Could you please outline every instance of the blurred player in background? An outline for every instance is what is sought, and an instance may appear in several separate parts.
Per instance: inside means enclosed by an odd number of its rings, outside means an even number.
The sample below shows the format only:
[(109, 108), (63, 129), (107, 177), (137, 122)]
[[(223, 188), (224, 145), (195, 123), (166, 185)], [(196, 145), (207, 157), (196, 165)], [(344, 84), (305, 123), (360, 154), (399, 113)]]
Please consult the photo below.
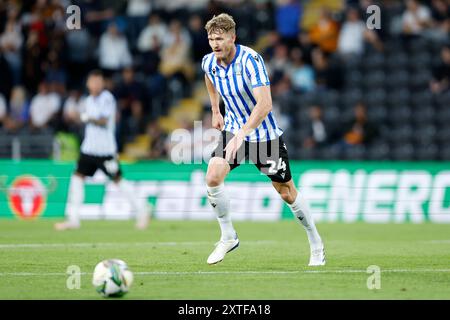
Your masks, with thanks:
[(69, 190), (68, 203), (66, 211), (67, 221), (55, 224), (55, 229), (59, 230), (76, 229), (80, 227), (80, 208), (84, 201), (84, 178), (93, 176), (98, 169), (104, 172), (119, 188), (122, 194), (126, 197), (130, 204), (132, 209), (136, 214), (136, 227), (139, 229), (146, 229), (150, 217), (148, 208), (144, 203), (140, 203), (134, 192), (133, 186), (127, 181), (122, 178), (118, 159), (115, 135), (116, 109), (116, 102), (114, 96), (108, 91), (104, 89), (104, 78), (100, 71), (94, 70), (88, 75), (87, 84), (90, 95), (86, 98), (85, 110), (80, 116), (81, 121), (86, 124), (84, 140), (81, 145), (81, 151), (76, 170), (71, 179)]
[[(221, 14), (212, 18), (206, 25), (209, 42), (213, 52), (203, 57), (202, 68), (205, 73), (205, 80), (212, 107), (212, 126), (222, 132), (221, 139), (209, 162), (206, 178), (208, 197), (221, 227), (221, 238), (207, 260), (208, 265), (222, 261), (227, 253), (239, 246), (239, 240), (229, 215), (230, 202), (224, 186), (224, 180), (230, 171), (237, 167), (244, 158), (252, 161), (258, 169), (270, 178), (274, 187), (304, 227), (309, 240), (311, 252), (309, 266), (325, 265), (324, 245), (315, 225), (305, 200), (296, 189), (291, 177), (287, 148), (281, 136), (283, 132), (278, 126), (275, 118), (271, 111), (272, 103), (270, 84), (263, 59), (258, 53), (247, 47), (235, 43), (236, 36), (235, 23), (232, 17), (226, 14)], [(221, 114), (219, 108), (219, 93), (226, 106), (225, 119)]]

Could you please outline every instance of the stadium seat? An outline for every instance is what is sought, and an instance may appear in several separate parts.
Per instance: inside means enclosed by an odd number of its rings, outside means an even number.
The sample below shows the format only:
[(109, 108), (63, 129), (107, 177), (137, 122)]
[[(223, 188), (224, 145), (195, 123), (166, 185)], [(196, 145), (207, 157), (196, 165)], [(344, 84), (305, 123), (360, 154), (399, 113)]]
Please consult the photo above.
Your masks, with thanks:
[(394, 147), (391, 147), (391, 151), (390, 156), (391, 160), (404, 161), (410, 160), (413, 158), (414, 154), (414, 149), (412, 145), (413, 144), (401, 144)]
[(405, 53), (401, 52), (396, 52), (391, 55), (388, 55), (387, 60), (386, 58), (385, 68), (390, 69), (409, 66), (408, 65), (409, 60), (408, 57)]
[(407, 70), (405, 69), (400, 68), (398, 69), (392, 69), (390, 72), (388, 71), (385, 72), (390, 76), (386, 77), (385, 88), (389, 90), (408, 87), (407, 86), (409, 82), (409, 74)]
[(382, 104), (378, 105), (369, 105), (369, 107), (367, 111), (368, 115), (368, 117), (372, 122), (376, 123), (380, 123), (384, 122), (387, 118), (388, 114), (386, 107)]
[(415, 125), (420, 125), (433, 124), (435, 121), (436, 113), (432, 105), (428, 105), (424, 104), (423, 105), (415, 107), (413, 110), (412, 115), (412, 123)]
[(324, 110), (323, 115), (325, 122), (332, 123), (338, 123), (340, 120), (341, 115), (339, 109), (335, 106), (325, 106), (323, 112)]
[(381, 87), (384, 83), (385, 79), (385, 74), (383, 71), (377, 70), (378, 71), (373, 71), (366, 75), (363, 80), (365, 88), (370, 90), (370, 89), (374, 90), (373, 89)]
[(53, 134), (48, 131), (41, 131), (43, 132), (31, 133), (22, 132), (19, 136), (22, 157), (27, 158), (51, 158), (53, 151)]
[(425, 91), (412, 92), (411, 97), (411, 104), (419, 108), (426, 105), (431, 105), (433, 101), (433, 97), (432, 93), (428, 90), (423, 90)]
[(14, 137), (6, 132), (4, 130), (0, 129), (0, 158), (2, 158), (7, 159), (12, 157), (13, 145), (13, 139)]
[(432, 160), (437, 158), (439, 152), (438, 147), (434, 144), (428, 144), (430, 145), (419, 146), (415, 148), (414, 157), (414, 159), (423, 161), (426, 160)]
[(415, 73), (412, 73), (410, 76), (409, 86), (411, 91), (412, 92), (420, 90), (424, 90), (428, 88), (429, 87), (429, 83), (432, 78), (431, 72), (427, 69), (425, 69)]
[(368, 54), (364, 57), (364, 61), (363, 66), (367, 73), (367, 71), (371, 71), (380, 70), (383, 66), (385, 62), (385, 56), (381, 53), (377, 52), (373, 52)]
[(405, 88), (406, 89), (392, 91), (388, 94), (387, 101), (388, 102), (390, 106), (395, 107), (393, 108), (403, 105), (408, 105), (410, 100), (410, 91)]
[(410, 107), (406, 105), (405, 105), (400, 104), (396, 106), (392, 106), (389, 110), (389, 114), (388, 121), (393, 125), (409, 123), (410, 120), (412, 116), (412, 113)]
[(349, 147), (343, 151), (341, 155), (342, 159), (347, 160), (364, 160), (366, 156), (366, 149), (365, 147), (361, 145), (359, 145), (355, 146)]
[(418, 145), (423, 146), (431, 144), (435, 141), (436, 135), (436, 129), (434, 125), (425, 125), (423, 126), (418, 126), (414, 128), (414, 134), (413, 136), (414, 140)]
[(385, 88), (378, 88), (370, 90), (364, 93), (364, 100), (369, 108), (369, 109), (373, 107), (373, 106), (377, 106), (384, 105), (386, 102), (387, 95), (385, 90), (383, 89)]
[(366, 156), (368, 160), (387, 160), (389, 157), (390, 149), (388, 144), (384, 142), (380, 141), (377, 141), (369, 146), (367, 149), (367, 153)]

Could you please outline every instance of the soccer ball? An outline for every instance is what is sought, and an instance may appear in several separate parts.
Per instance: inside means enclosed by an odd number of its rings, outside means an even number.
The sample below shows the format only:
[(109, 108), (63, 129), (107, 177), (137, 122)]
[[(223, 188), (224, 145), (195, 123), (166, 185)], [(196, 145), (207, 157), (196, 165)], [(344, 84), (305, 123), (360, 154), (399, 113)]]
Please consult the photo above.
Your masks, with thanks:
[(129, 270), (127, 265), (124, 261), (117, 259), (110, 259), (108, 260), (104, 260), (97, 264), (94, 270), (92, 282), (97, 292), (104, 297), (121, 297), (127, 293), (133, 281), (133, 273)]

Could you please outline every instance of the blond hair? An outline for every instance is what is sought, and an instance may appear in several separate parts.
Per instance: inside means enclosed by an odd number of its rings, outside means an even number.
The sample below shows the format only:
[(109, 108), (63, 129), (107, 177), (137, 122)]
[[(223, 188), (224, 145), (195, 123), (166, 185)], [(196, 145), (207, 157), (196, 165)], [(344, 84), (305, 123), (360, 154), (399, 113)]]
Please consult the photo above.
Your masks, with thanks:
[(222, 13), (221, 15), (215, 16), (206, 23), (205, 28), (206, 29), (208, 34), (212, 33), (213, 32), (217, 33), (230, 32), (235, 33), (236, 28), (236, 24), (234, 21), (233, 17), (225, 13)]

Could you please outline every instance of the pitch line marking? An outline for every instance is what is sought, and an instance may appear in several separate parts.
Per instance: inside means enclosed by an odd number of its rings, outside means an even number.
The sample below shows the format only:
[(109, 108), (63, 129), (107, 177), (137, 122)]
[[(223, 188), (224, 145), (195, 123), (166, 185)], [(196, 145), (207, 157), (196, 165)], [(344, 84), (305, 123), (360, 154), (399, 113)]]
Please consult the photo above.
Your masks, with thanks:
[[(15, 249), (28, 248), (32, 249), (49, 248), (83, 248), (106, 247), (113, 246), (111, 247), (148, 246), (181, 246), (212, 245), (213, 242), (203, 241), (190, 241), (185, 242), (181, 241), (182, 242), (136, 242), (132, 243), (118, 242), (104, 242), (94, 243), (96, 242), (88, 243), (30, 243), (8, 244), (0, 244), (0, 249)], [(288, 241), (266, 240), (245, 241), (245, 245), (271, 245), (289, 243)], [(450, 240), (444, 239), (446, 240), (428, 240), (420, 241), (421, 243), (442, 244), (450, 244)], [(343, 240), (332, 240), (328, 243), (335, 243)]]
[[(330, 273), (328, 274), (357, 273), (367, 273), (367, 271), (362, 269), (343, 269), (339, 270), (305, 270), (283, 271), (195, 271), (191, 272), (179, 271), (154, 271), (134, 272), (135, 275), (147, 276), (158, 275), (174, 276), (183, 275), (247, 275), (258, 274), (262, 275), (266, 274), (271, 275), (296, 274), (323, 274)], [(381, 269), (381, 273), (450, 273), (450, 269), (384, 269), (386, 270)], [(67, 273), (56, 272), (52, 273), (14, 272), (1, 272), (0, 277), (13, 276), (21, 276), (25, 277), (40, 276), (67, 276)], [(80, 275), (92, 275), (92, 273), (81, 272)]]
[[(193, 242), (134, 242), (136, 243), (121, 242), (113, 243), (115, 242), (87, 243), (44, 243), (4, 244), (0, 244), (0, 249), (30, 248), (55, 248), (62, 247), (60, 248), (73, 247), (88, 247), (115, 246), (113, 247), (124, 246), (128, 247), (131, 246), (167, 246), (190, 245), (209, 245), (213, 246), (214, 242), (200, 241)], [(276, 241), (266, 240), (259, 240), (257, 241), (246, 241), (246, 244), (253, 245), (259, 245), (276, 244), (281, 242)]]

